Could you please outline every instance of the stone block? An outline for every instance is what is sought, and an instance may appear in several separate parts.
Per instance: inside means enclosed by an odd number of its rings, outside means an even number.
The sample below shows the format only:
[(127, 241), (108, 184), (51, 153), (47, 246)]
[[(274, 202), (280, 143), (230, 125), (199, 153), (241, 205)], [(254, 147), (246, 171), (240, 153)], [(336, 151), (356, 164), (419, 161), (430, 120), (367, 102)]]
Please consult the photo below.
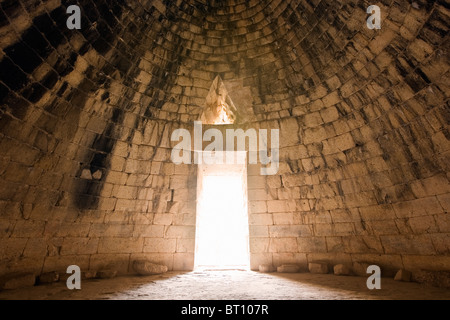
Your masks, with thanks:
[[(2, 238), (0, 242), (0, 252), (2, 259), (4, 259), (19, 258), (24, 250), (28, 240), (27, 238), (6, 238)], [(7, 231), (8, 226), (6, 225), (0, 225), (0, 228), (4, 227), (6, 227), (2, 230)]]
[(299, 128), (298, 123), (296, 118), (286, 118), (282, 120), (281, 121), (280, 125), (281, 129), (280, 132), (280, 147), (298, 145), (299, 140), (298, 133)]
[(248, 179), (248, 188), (249, 190), (254, 189), (264, 189), (266, 186), (266, 178), (265, 176), (261, 176), (257, 175), (259, 176), (249, 176)]
[(151, 263), (166, 266), (168, 267), (168, 270), (174, 270), (174, 256), (176, 256), (172, 253), (138, 253), (136, 254), (131, 254), (130, 259), (129, 266), (129, 270), (133, 271), (133, 262), (136, 261), (147, 261)]
[(152, 238), (146, 238), (144, 244), (143, 252), (168, 253), (173, 253), (176, 251), (176, 247), (177, 239)]
[(274, 272), (275, 268), (272, 266), (274, 265), (262, 264), (260, 265), (259, 266), (259, 272), (265, 273), (269, 273)]
[(64, 273), (60, 273), (59, 276), (59, 280), (57, 281), (64, 283), (66, 283), (68, 279), (72, 274)]
[(98, 238), (76, 238), (68, 237), (64, 239), (60, 251), (60, 255), (66, 255), (87, 254), (93, 254), (97, 252), (99, 240)]
[(355, 274), (359, 276), (364, 276), (362, 277), (368, 276), (367, 272), (367, 268), (372, 264), (364, 262), (353, 262), (353, 268), (352, 268)]
[(81, 179), (92, 180), (92, 178), (93, 178), (90, 170), (89, 169), (86, 169), (82, 170), (82, 172), (80, 176)]
[[(353, 261), (359, 261), (367, 263), (370, 265), (378, 265), (381, 269), (381, 273), (382, 277), (394, 277), (397, 271), (404, 268), (403, 260), (401, 255), (382, 255), (375, 253), (365, 253), (363, 254), (351, 254)], [(349, 266), (352, 266), (352, 263), (343, 263)]]
[(329, 272), (328, 265), (327, 263), (315, 262), (310, 262), (312, 263), (308, 263), (308, 268), (310, 272), (310, 273), (319, 274), (326, 274)]
[(273, 213), (273, 221), (275, 225), (290, 225), (294, 224), (293, 212), (288, 212), (286, 213)]
[(21, 221), (19, 220), (16, 224), (13, 233), (11, 237), (14, 238), (18, 237), (19, 238), (26, 238), (31, 237), (36, 238), (42, 236), (43, 233), (45, 228), (45, 222), (43, 221), (33, 221), (29, 220)]
[(168, 267), (164, 265), (155, 264), (151, 262), (144, 260), (137, 260), (133, 262), (133, 269), (137, 274), (142, 275), (152, 275), (164, 273), (168, 271)]
[(50, 256), (45, 257), (44, 267), (43, 268), (42, 273), (44, 273), (56, 271), (60, 273), (60, 277), (61, 279), (62, 273), (66, 273), (67, 267), (71, 265), (78, 265), (81, 270), (88, 269), (90, 261), (90, 256), (83, 254), (76, 255), (70, 255), (62, 256), (58, 255)]
[(355, 143), (350, 133), (346, 133), (342, 135), (340, 135), (332, 139), (330, 139), (330, 143), (331, 143), (337, 146), (339, 150), (343, 152), (352, 148), (355, 147)]
[(315, 231), (315, 235), (320, 236), (334, 236), (333, 226), (327, 223), (319, 223), (314, 225)]
[(269, 237), (268, 226), (264, 226), (250, 225), (249, 228), (249, 237), (252, 238), (265, 238)]
[(354, 227), (353, 223), (335, 223), (334, 226), (334, 235), (339, 236), (351, 236), (355, 234)]
[(300, 271), (300, 267), (298, 265), (292, 264), (284, 264), (278, 267), (277, 268), (277, 272), (280, 273), (297, 273)]
[(328, 252), (342, 252), (344, 247), (342, 239), (342, 237), (333, 236), (331, 237), (326, 237), (326, 246), (328, 250)]
[(430, 236), (426, 234), (420, 235), (392, 235), (380, 236), (381, 242), (386, 254), (411, 254), (428, 255), (432, 255), (436, 253), (436, 250), (433, 244)]
[(339, 91), (335, 91), (331, 93), (324, 97), (323, 97), (322, 101), (323, 101), (325, 107), (330, 107), (336, 104), (340, 101), (340, 96), (338, 92)]
[(320, 114), (324, 122), (332, 122), (338, 119), (339, 118), (339, 114), (336, 108), (337, 107), (329, 107), (329, 108), (321, 110)]
[(437, 196), (439, 202), (444, 210), (444, 212), (450, 212), (450, 192), (449, 194), (441, 195)]
[(306, 144), (315, 143), (319, 143), (327, 139), (327, 133), (324, 127), (320, 126), (314, 128), (305, 130), (304, 135), (304, 143)]
[(118, 199), (115, 206), (115, 210), (116, 212), (119, 211), (129, 212), (133, 211), (133, 213), (136, 209), (136, 200), (126, 199)]
[(191, 238), (195, 238), (195, 226), (171, 226), (173, 225), (166, 227), (165, 234), (164, 238), (178, 238), (176, 239), (182, 238), (187, 239)]
[(93, 279), (97, 277), (97, 271), (90, 270), (88, 271), (82, 271), (81, 274), (81, 279), (84, 280)]
[(412, 217), (408, 219), (408, 223), (413, 233), (417, 234), (430, 233), (434, 233), (438, 231), (438, 227), (435, 222), (435, 220), (433, 216), (420, 216), (418, 217)]
[(412, 280), (416, 282), (425, 284), (437, 287), (446, 288), (450, 288), (450, 272), (446, 271), (419, 270), (413, 273), (412, 274)]
[(438, 201), (436, 197), (428, 197), (426, 198), (417, 199), (410, 201), (406, 201), (393, 204), (393, 207), (398, 218), (405, 218), (435, 214), (443, 213), (443, 210)]
[(46, 256), (47, 252), (47, 244), (45, 239), (43, 238), (30, 238), (28, 241), (24, 251), (22, 253), (24, 257), (41, 257)]
[(251, 189), (249, 190), (248, 191), (248, 200), (251, 201), (258, 201), (258, 200), (262, 201), (267, 200), (271, 200), (272, 198), (270, 194), (266, 190), (262, 189)]
[(343, 276), (351, 275), (351, 269), (347, 266), (343, 264), (338, 264), (333, 267), (333, 271), (335, 275), (345, 275)]
[(324, 123), (321, 116), (319, 112), (314, 112), (312, 113), (306, 114), (304, 117), (304, 123), (306, 127), (315, 127)]
[(158, 213), (157, 212), (154, 216), (154, 218), (153, 223), (156, 225), (168, 225), (172, 224), (173, 216), (173, 214), (163, 213), (164, 214)]
[(300, 238), (297, 238), (298, 253), (299, 252), (307, 253), (314, 252), (327, 252), (327, 245), (325, 239), (325, 237), (304, 237)]
[(296, 238), (272, 238), (271, 240), (270, 238), (269, 252), (274, 252), (278, 253), (287, 252), (296, 252), (298, 251), (297, 242)]
[(264, 226), (273, 225), (273, 215), (271, 214), (250, 214), (249, 217), (249, 224), (253, 226)]
[(44, 284), (53, 283), (59, 281), (59, 273), (54, 271), (53, 272), (49, 272), (41, 274), (38, 278), (38, 283), (40, 284)]
[(269, 229), (270, 237), (307, 237), (312, 235), (310, 227), (307, 225), (292, 225), (288, 226), (269, 226)]
[(289, 201), (285, 200), (270, 200), (268, 201), (267, 202), (267, 208), (268, 212), (274, 213), (277, 212), (286, 212), (290, 211), (287, 202)]
[(399, 233), (399, 231), (395, 222), (395, 221), (384, 220), (382, 221), (374, 221), (366, 222), (365, 227), (369, 227), (375, 235), (394, 235)]
[(97, 276), (101, 279), (109, 279), (114, 278), (116, 277), (118, 272), (117, 270), (109, 269), (106, 269), (98, 271)]
[(249, 208), (250, 213), (255, 214), (261, 213), (265, 213), (267, 212), (267, 208), (266, 201), (251, 201), (249, 202), (250, 208)]
[(281, 177), (277, 175), (273, 175), (275, 176), (267, 176), (267, 184), (269, 188), (281, 188)]
[(258, 253), (269, 252), (269, 247), (270, 239), (268, 238), (259, 238), (251, 237), (253, 238), (249, 238), (249, 244), (250, 252), (254, 253)]
[(394, 278), (395, 281), (403, 281), (407, 282), (411, 281), (412, 272), (411, 274), (411, 272), (404, 269), (400, 269), (396, 274)]
[[(89, 233), (89, 232), (91, 225), (90, 223), (63, 223), (55, 227), (55, 236), (60, 237), (86, 237)], [(101, 226), (105, 226), (102, 223)]]
[(194, 253), (195, 251), (195, 239), (177, 239), (176, 248), (176, 252), (179, 253)]
[(373, 206), (363, 207), (359, 208), (360, 213), (363, 220), (368, 221), (376, 221), (391, 220), (396, 218), (395, 213), (391, 206), (389, 205), (375, 205), (377, 206)]
[(131, 253), (142, 252), (143, 247), (144, 239), (122, 238), (102, 238), (99, 242), (98, 249), (98, 253)]
[(133, 237), (157, 238), (162, 238), (164, 235), (164, 226), (162, 225), (140, 225), (138, 224), (134, 226), (133, 235)]

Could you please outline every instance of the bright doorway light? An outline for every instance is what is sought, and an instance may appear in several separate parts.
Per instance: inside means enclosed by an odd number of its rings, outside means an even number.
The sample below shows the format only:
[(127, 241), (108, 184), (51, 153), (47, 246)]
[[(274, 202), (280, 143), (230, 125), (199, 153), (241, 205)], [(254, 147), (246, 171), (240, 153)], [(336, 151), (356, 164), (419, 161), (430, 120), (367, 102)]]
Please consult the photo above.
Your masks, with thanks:
[(247, 186), (245, 166), (233, 165), (199, 165), (197, 215), (196, 239), (195, 268), (240, 268), (249, 269), (249, 264), (247, 193)]

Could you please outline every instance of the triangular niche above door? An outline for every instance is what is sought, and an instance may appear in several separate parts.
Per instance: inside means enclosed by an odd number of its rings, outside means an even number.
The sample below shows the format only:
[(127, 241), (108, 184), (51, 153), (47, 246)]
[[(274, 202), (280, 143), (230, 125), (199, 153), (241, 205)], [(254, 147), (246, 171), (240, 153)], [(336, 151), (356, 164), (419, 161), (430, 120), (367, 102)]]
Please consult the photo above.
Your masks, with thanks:
[(206, 98), (206, 103), (203, 112), (201, 116), (201, 121), (205, 124), (234, 124), (236, 120), (237, 116), (237, 110), (233, 102), (229, 96), (224, 84), (220, 76), (217, 76), (214, 80), (208, 94)]

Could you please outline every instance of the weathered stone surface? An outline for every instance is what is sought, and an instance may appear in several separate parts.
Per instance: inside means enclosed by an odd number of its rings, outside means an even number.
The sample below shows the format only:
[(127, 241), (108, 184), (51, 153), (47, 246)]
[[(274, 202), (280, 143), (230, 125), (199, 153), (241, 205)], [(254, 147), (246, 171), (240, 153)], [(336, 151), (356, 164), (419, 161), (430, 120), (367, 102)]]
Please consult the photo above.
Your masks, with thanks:
[(342, 264), (338, 264), (333, 267), (333, 271), (335, 275), (351, 275), (351, 269), (347, 266)]
[(262, 264), (263, 265), (259, 265), (259, 271), (265, 273), (269, 273), (275, 271), (275, 269), (272, 265)]
[(133, 262), (133, 270), (140, 275), (148, 275), (159, 274), (164, 273), (168, 271), (168, 267), (163, 265), (155, 264), (151, 262), (143, 260), (137, 260)]
[(411, 281), (411, 272), (403, 269), (400, 269), (396, 274), (394, 278), (394, 280), (399, 281), (404, 281), (408, 282)]
[(99, 170), (95, 171), (92, 175), (92, 178), (96, 180), (100, 180), (101, 179), (103, 174), (101, 170)]
[(353, 268), (352, 268), (355, 274), (359, 276), (363, 276), (363, 277), (368, 275), (367, 272), (367, 268), (371, 265), (370, 263), (362, 262), (353, 262)]
[(328, 263), (316, 262), (312, 262), (314, 263), (308, 263), (308, 268), (310, 272), (310, 273), (321, 274), (326, 274), (329, 272)]
[(81, 279), (83, 280), (92, 279), (97, 277), (97, 271), (87, 271), (83, 272), (82, 270), (81, 275)]
[(59, 276), (59, 281), (65, 283), (66, 283), (68, 278), (71, 276), (72, 276), (72, 274), (64, 273), (60, 273)]
[[(0, 256), (0, 275), (7, 272), (64, 272), (64, 267), (76, 262), (83, 269), (107, 270), (109, 261), (120, 274), (131, 271), (131, 257), (165, 257), (154, 262), (185, 270), (191, 268), (194, 247), (185, 243), (195, 240), (197, 164), (173, 164), (170, 154), (179, 141), (170, 141), (175, 129), (185, 129), (192, 134), (192, 122), (198, 120), (229, 125), (213, 127), (224, 134), (227, 128), (270, 129), (256, 144), (248, 130), (249, 154), (272, 144), (271, 130), (279, 129), (279, 168), (275, 175), (261, 176), (262, 160), (248, 166), (249, 229), (251, 253), (257, 257), (250, 267), (257, 270), (260, 264), (298, 263), (306, 270), (307, 261), (329, 261), (331, 265), (365, 260), (381, 266), (386, 277), (399, 269), (449, 270), (450, 146), (448, 123), (449, 62), (447, 52), (449, 11), (447, 1), (380, 1), (383, 30), (368, 30), (364, 5), (349, 1), (268, 0), (264, 1), (140, 1), (114, 1), (111, 6), (93, 1), (77, 1), (83, 12), (93, 12), (83, 27), (90, 34), (67, 31), (60, 13), (66, 10), (66, 2), (54, 1), (1, 1), (0, 20)], [(105, 24), (95, 17), (105, 17), (110, 32), (105, 35)], [(366, 276), (366, 270), (357, 266), (358, 274)]]
[(58, 272), (49, 272), (39, 275), (38, 279), (38, 283), (40, 284), (44, 284), (51, 283), (59, 281), (60, 277)]
[(9, 290), (22, 288), (27, 287), (34, 286), (36, 281), (36, 277), (34, 274), (28, 273), (24, 273), (22, 274), (13, 274), (7, 275), (1, 278), (0, 281), (0, 288), (5, 290)]
[(92, 180), (92, 178), (93, 178), (90, 170), (88, 169), (84, 169), (81, 174), (80, 177), (81, 179)]
[(437, 287), (446, 288), (450, 288), (450, 272), (446, 271), (437, 271), (423, 270), (419, 270), (421, 271), (416, 271), (412, 273), (412, 280), (421, 283)]
[(277, 272), (280, 273), (296, 273), (300, 271), (300, 267), (298, 265), (290, 264), (284, 264), (286, 265), (282, 265), (278, 267), (277, 268)]
[(101, 279), (108, 279), (113, 278), (117, 276), (117, 270), (109, 269), (105, 269), (97, 272), (97, 276)]
[(193, 271), (194, 269), (194, 254), (192, 253), (175, 253), (173, 259), (173, 270), (176, 271)]

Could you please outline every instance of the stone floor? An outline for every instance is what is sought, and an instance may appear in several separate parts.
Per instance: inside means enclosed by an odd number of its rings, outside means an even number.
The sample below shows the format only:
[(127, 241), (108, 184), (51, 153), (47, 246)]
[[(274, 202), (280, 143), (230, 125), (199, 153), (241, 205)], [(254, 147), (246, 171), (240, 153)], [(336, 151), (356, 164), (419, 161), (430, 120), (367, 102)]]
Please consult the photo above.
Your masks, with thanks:
[(163, 275), (140, 277), (135, 276), (121, 277), (103, 280), (86, 280), (81, 283), (81, 290), (68, 290), (62, 282), (46, 285), (0, 292), (0, 300), (18, 299), (49, 300), (75, 299), (80, 300), (88, 299), (105, 300), (115, 299), (178, 300), (307, 300), (324, 299), (328, 300), (365, 299), (438, 299), (450, 300), (450, 290), (426, 286), (416, 283), (397, 282), (389, 278), (381, 278), (381, 290), (369, 290), (366, 286), (366, 277), (351, 277), (335, 276), (331, 274), (323, 275), (306, 273), (290, 274), (284, 274), (274, 273), (268, 274), (246, 271), (203, 271), (201, 272), (169, 272)]

